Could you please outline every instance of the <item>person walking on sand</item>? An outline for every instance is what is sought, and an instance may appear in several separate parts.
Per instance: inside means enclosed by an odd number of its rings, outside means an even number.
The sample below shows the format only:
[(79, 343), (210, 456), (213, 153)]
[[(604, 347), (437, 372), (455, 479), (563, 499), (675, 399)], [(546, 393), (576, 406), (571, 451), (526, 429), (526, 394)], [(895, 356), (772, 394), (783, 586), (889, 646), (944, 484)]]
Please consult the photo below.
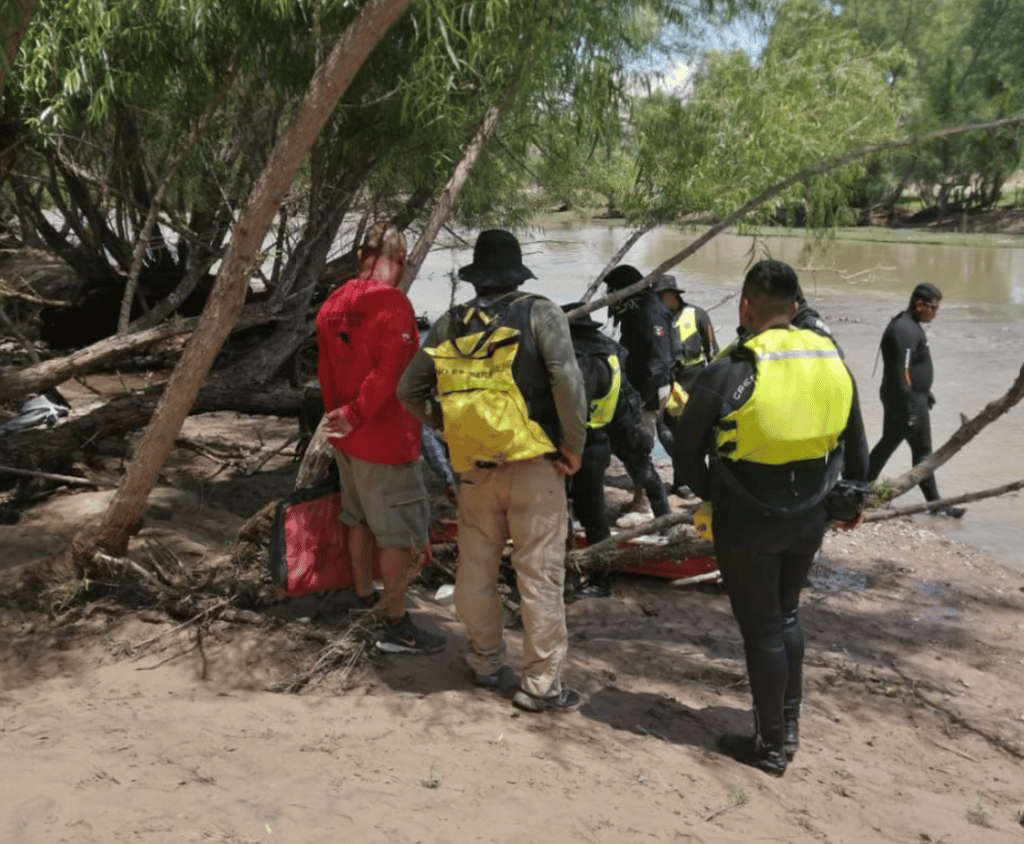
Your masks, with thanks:
[[(934, 284), (922, 283), (913, 288), (908, 308), (892, 318), (883, 334), (880, 349), (883, 365), (883, 371), (880, 395), (883, 406), (883, 429), (881, 438), (870, 453), (868, 480), (875, 481), (898, 446), (905, 440), (909, 445), (913, 464), (917, 465), (932, 453), (930, 422), (930, 410), (936, 402), (932, 391), (934, 370), (924, 326), (937, 316), (942, 294)], [(926, 501), (937, 501), (940, 497), (936, 480), (932, 473), (919, 484)], [(963, 507), (949, 506), (936, 511), (940, 515), (955, 518), (961, 518), (967, 510)]]
[(385, 220), (372, 225), (358, 251), (359, 274), (334, 291), (317, 314), (318, 374), (327, 419), (326, 428), (339, 472), (342, 507), (340, 518), (348, 527), (348, 547), (357, 597), (369, 608), (380, 600), (372, 579), (373, 545), (379, 546), (386, 615), (378, 649), (394, 653), (436, 653), (445, 647), (445, 638), (419, 628), (404, 609), (406, 576), (427, 543), (431, 507), (421, 471), (421, 425), (399, 404), (395, 391), (399, 378), (419, 346), (416, 319), (408, 297), (397, 288), (405, 266), (406, 243), (400, 231)]
[(472, 263), (459, 269), (459, 277), (475, 286), (475, 298), (444, 313), (433, 327), (399, 383), (398, 397), (413, 416), (441, 431), (448, 445), (453, 468), (461, 477), (458, 526), (459, 567), (456, 574), (455, 607), (468, 632), (467, 662), (478, 686), (498, 688), (504, 660), (504, 614), (497, 591), (498, 570), (507, 539), (514, 543), (511, 559), (520, 592), (524, 633), (521, 683), (511, 702), (527, 712), (569, 712), (581, 707), (582, 695), (561, 683), (568, 646), (564, 601), (564, 559), (569, 517), (564, 478), (579, 471), (586, 435), (587, 408), (582, 377), (573, 350), (568, 324), (561, 309), (545, 297), (517, 290), (533, 273), (523, 265), (520, 245), (512, 234), (503, 230), (481, 231), (474, 247)]
[(772, 775), (781, 776), (798, 748), (804, 642), (798, 616), (799, 597), (825, 529), (825, 498), (842, 473), (850, 480), (863, 481), (867, 471), (867, 448), (854, 381), (832, 340), (822, 334), (789, 325), (797, 310), (795, 272), (785, 263), (761, 260), (746, 273), (738, 311), (745, 332), (726, 356), (721, 355), (698, 375), (677, 426), (673, 457), (683, 479), (700, 498), (712, 502), (712, 538), (723, 582), (742, 635), (754, 712), (754, 736), (727, 733), (718, 738), (720, 752)]

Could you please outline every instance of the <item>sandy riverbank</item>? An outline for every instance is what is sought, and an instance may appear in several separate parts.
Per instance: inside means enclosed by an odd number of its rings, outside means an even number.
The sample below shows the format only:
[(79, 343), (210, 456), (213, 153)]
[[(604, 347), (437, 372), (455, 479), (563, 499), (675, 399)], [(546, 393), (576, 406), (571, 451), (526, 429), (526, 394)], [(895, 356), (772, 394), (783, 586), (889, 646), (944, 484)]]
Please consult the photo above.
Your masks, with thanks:
[[(463, 632), (453, 614), (421, 593), (412, 598), (425, 624), (449, 637), (446, 651), (433, 657), (384, 657), (345, 684), (330, 679), (298, 697), (264, 692), (267, 683), (290, 675), (321, 647), (301, 635), (302, 624), (272, 627), (214, 621), (198, 641), (194, 627), (176, 633), (170, 620), (96, 610), (65, 624), (0, 603), (0, 752), (7, 773), (0, 797), (0, 840), (15, 842), (388, 842), (753, 842), (1020, 842), (1022, 835), (1024, 724), (1024, 581), (1018, 571), (907, 521), (897, 520), (828, 536), (803, 607), (808, 646), (803, 747), (785, 777), (777, 781), (715, 753), (717, 733), (750, 725), (740, 639), (724, 596), (715, 589), (680, 589), (647, 577), (621, 577), (610, 600), (580, 600), (569, 607), (571, 649), (568, 679), (588, 697), (581, 712), (566, 716), (526, 716), (510, 707), (511, 684), (498, 695), (472, 687), (462, 665)], [(252, 477), (210, 476), (198, 457), (177, 455), (155, 495), (140, 540), (159, 538), (182, 559), (216, 564), (252, 505), (287, 488), (293, 469), (283, 457)], [(21, 565), (55, 551), (80, 522), (103, 510), (110, 493), (89, 492), (49, 499), (0, 532), (6, 584)], [(337, 625), (345, 610), (341, 601), (303, 604), (315, 627)], [(292, 429), (284, 419), (276, 430), (262, 429), (269, 442)], [(518, 659), (519, 633), (511, 630), (512, 660)]]

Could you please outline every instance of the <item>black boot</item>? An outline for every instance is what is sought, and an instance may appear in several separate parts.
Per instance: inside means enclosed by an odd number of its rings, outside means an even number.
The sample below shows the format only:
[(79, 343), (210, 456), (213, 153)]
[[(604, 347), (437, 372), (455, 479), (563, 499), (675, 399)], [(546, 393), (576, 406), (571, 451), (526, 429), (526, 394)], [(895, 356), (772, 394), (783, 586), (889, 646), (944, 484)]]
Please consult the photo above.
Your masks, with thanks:
[(772, 748), (765, 744), (756, 736), (746, 736), (727, 732), (718, 738), (718, 748), (720, 752), (744, 764), (757, 768), (770, 775), (778, 777), (783, 775), (787, 766), (787, 757), (781, 746), (777, 748)]
[(799, 725), (800, 705), (797, 701), (795, 704), (787, 703), (784, 706), (784, 751), (788, 760), (791, 762), (799, 748)]

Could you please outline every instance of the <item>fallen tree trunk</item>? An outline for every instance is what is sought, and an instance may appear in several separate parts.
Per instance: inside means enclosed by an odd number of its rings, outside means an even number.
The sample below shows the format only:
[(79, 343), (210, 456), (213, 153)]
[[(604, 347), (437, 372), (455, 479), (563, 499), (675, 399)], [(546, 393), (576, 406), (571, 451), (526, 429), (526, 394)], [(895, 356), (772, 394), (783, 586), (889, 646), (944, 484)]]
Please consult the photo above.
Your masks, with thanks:
[[(669, 558), (682, 560), (691, 558), (713, 556), (714, 550), (712, 543), (700, 539), (695, 536), (689, 536), (664, 544), (636, 544), (623, 547), (616, 545), (608, 547), (598, 548), (602, 543), (597, 543), (590, 548), (572, 552), (568, 556), (567, 565), (578, 572), (588, 572), (598, 570), (620, 570), (631, 566)], [(671, 514), (680, 516), (685, 514)], [(620, 537), (613, 537), (614, 541)]]
[[(122, 437), (147, 425), (164, 389), (163, 385), (156, 385), (143, 390), (122, 395), (52, 429), (31, 429), (15, 432), (0, 439), (0, 463), (16, 468), (33, 469), (48, 465), (60, 465), (70, 462), (72, 456), (94, 441), (110, 437)], [(243, 387), (229, 387), (214, 383), (203, 387), (191, 409), (192, 414), (230, 410), (253, 415), (297, 416), (301, 409), (302, 391), (285, 386), (257, 391)]]
[(1005, 395), (989, 404), (973, 419), (967, 420), (962, 416), (962, 424), (946, 443), (927, 458), (893, 481), (890, 486), (891, 490), (890, 500), (900, 496), (934, 473), (937, 468), (945, 463), (977, 435), (986, 426), (1007, 412), (1024, 398), (1024, 365), (1022, 365), (1015, 381)]
[[(169, 339), (194, 332), (199, 324), (199, 317), (175, 321), (132, 334), (110, 337), (68, 355), (14, 371), (4, 371), (0, 384), (0, 402), (20, 398), (30, 393), (37, 393), (56, 386), (72, 377), (94, 371), (124, 356), (144, 350)], [(234, 330), (239, 330), (270, 322), (278, 318), (263, 306), (254, 306), (245, 310)]]
[(1014, 492), (1024, 488), (1024, 479), (1003, 485), (976, 492), (898, 508), (890, 508), (872, 511), (865, 516), (864, 522), (873, 522), (885, 520), (902, 516), (937, 510), (950, 506), (958, 505)]

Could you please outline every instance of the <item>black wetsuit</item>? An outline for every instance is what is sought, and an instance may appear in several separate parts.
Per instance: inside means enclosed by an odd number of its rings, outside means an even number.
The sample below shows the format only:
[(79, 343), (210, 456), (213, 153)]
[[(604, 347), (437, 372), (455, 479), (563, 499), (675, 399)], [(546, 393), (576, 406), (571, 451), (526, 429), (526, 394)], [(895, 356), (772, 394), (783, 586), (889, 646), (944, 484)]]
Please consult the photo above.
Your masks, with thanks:
[[(804, 644), (798, 617), (799, 596), (824, 533), (825, 509), (821, 501), (795, 515), (785, 515), (815, 500), (827, 484), (825, 460), (801, 461), (774, 467), (745, 461), (729, 461), (733, 476), (748, 494), (741, 494), (725, 482), (716, 456), (715, 422), (743, 405), (753, 393), (755, 367), (741, 349), (708, 365), (697, 378), (676, 428), (673, 461), (676, 483), (685, 483), (700, 497), (713, 502), (712, 529), (716, 556), (733, 612), (742, 634), (759, 735), (780, 748), (787, 722), (796, 723), (800, 706)], [(844, 448), (844, 477), (863, 481), (867, 472), (867, 445), (855, 386), (846, 428), (839, 440)]]
[(659, 410), (659, 389), (670, 385), (672, 362), (672, 314), (657, 295), (648, 288), (610, 307), (614, 321), (621, 329), (620, 341), (629, 354), (625, 369), (626, 378), (640, 395), (644, 408), (648, 410)]
[[(621, 460), (634, 483), (645, 488), (655, 515), (664, 515), (669, 509), (664, 485), (653, 466), (650, 455), (653, 442), (642, 433), (639, 396), (626, 379), (622, 379), (619, 396), (612, 420), (601, 428), (589, 428), (580, 469), (571, 479), (569, 490), (573, 511), (585, 529), (588, 546), (610, 536), (604, 489), (604, 476), (613, 453)], [(595, 399), (608, 394), (612, 376), (607, 360), (609, 354), (618, 355), (621, 366), (628, 362), (628, 352), (619, 344), (599, 331), (571, 323), (573, 344), (585, 385), (588, 404)]]
[[(891, 320), (884, 333), (881, 342), (883, 371), (880, 395), (883, 406), (883, 430), (881, 438), (871, 451), (869, 463), (868, 479), (874, 482), (898, 446), (905, 440), (910, 446), (913, 465), (918, 464), (932, 453), (929, 410), (935, 402), (931, 392), (934, 372), (926, 335), (922, 326), (909, 311), (903, 311)], [(927, 501), (934, 501), (940, 498), (935, 479), (933, 474), (920, 483), (920, 487)]]

